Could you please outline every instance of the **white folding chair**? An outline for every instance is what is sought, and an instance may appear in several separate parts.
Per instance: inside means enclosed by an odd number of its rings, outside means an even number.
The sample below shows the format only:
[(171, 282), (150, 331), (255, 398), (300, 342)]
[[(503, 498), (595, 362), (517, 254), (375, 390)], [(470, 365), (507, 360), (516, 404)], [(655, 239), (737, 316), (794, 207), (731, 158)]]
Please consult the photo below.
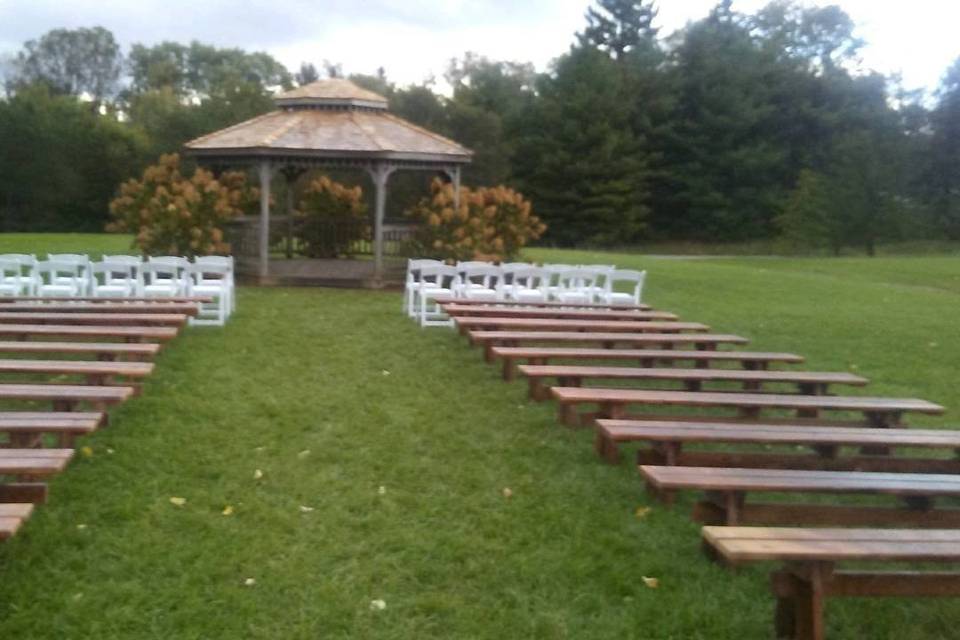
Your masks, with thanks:
[(190, 263), (186, 258), (174, 256), (149, 257), (142, 268), (144, 285), (143, 290), (144, 295), (148, 297), (169, 297), (186, 295), (188, 285), (185, 274)]
[(57, 276), (59, 280), (56, 284), (63, 284), (67, 286), (73, 286), (73, 283), (79, 282), (81, 287), (80, 292), (74, 295), (79, 296), (84, 296), (89, 295), (91, 283), (90, 264), (91, 262), (89, 256), (82, 254), (48, 254), (48, 260), (63, 266), (70, 265), (74, 275), (70, 276), (61, 269), (61, 275)]
[(420, 268), (420, 278), (414, 299), (421, 327), (428, 326), (453, 326), (453, 321), (444, 314), (435, 300), (439, 298), (452, 298), (459, 287), (458, 268), (445, 265), (428, 265)]
[(609, 275), (616, 269), (616, 265), (601, 265), (594, 264), (590, 265), (579, 265), (580, 269), (592, 272), (595, 276), (591, 285), (585, 289), (590, 295), (591, 302), (602, 297), (606, 292), (606, 282)]
[(546, 263), (541, 267), (548, 275), (546, 286), (546, 290), (549, 298), (553, 298), (555, 292), (560, 291), (559, 278), (560, 274), (576, 268), (575, 265), (556, 263)]
[(570, 304), (585, 304), (592, 301), (594, 294), (594, 287), (598, 275), (594, 270), (578, 268), (561, 272), (558, 276), (558, 286), (551, 291), (551, 296), (554, 300)]
[(483, 300), (494, 301), (502, 299), (499, 289), (499, 282), (503, 274), (499, 267), (487, 264), (482, 266), (472, 266), (458, 268), (459, 283), (459, 289), (455, 292), (458, 297), (474, 300)]
[(235, 265), (233, 256), (199, 256), (194, 258), (194, 264), (205, 267), (210, 266), (222, 267), (226, 269), (225, 282), (227, 289), (228, 302), (227, 309), (227, 317), (236, 310), (235, 279)]
[(37, 287), (37, 295), (43, 297), (77, 297), (86, 295), (87, 283), (85, 278), (81, 278), (76, 261), (68, 261), (64, 262), (53, 260), (37, 261), (37, 272), (39, 280)]
[(545, 302), (548, 298), (547, 289), (551, 274), (542, 268), (528, 266), (524, 268), (513, 269), (511, 283), (503, 287), (504, 298), (520, 302), (535, 303)]
[(18, 260), (12, 259), (4, 259), (0, 258), (0, 295), (7, 297), (14, 297), (23, 295), (29, 289), (29, 280), (25, 281), (22, 276), (22, 265)]
[[(606, 304), (640, 304), (646, 276), (646, 271), (616, 269), (608, 274), (605, 285), (605, 291), (600, 301)], [(629, 288), (629, 292), (615, 291), (617, 283), (625, 283)]]
[(444, 264), (440, 261), (431, 259), (409, 259), (407, 263), (407, 270), (405, 280), (405, 288), (403, 302), (403, 310), (410, 318), (417, 318), (417, 312), (414, 305), (414, 299), (416, 291), (419, 285), (420, 275), (420, 268), (427, 266), (438, 266)]
[(138, 266), (132, 266), (128, 261), (105, 260), (98, 263), (91, 263), (90, 268), (91, 277), (90, 284), (90, 295), (97, 297), (132, 297), (138, 294), (140, 271)]
[(506, 287), (512, 283), (514, 272), (520, 269), (526, 269), (535, 266), (529, 263), (510, 262), (512, 263), (502, 263), (499, 265), (501, 272), (501, 277), (498, 282), (499, 291), (502, 298), (505, 294)]
[(188, 290), (189, 295), (208, 296), (215, 300), (211, 303), (201, 303), (198, 315), (190, 320), (191, 325), (212, 325), (223, 326), (229, 315), (231, 300), (230, 288), (231, 267), (227, 261), (199, 261), (187, 266)]
[(16, 295), (26, 295), (31, 296), (36, 295), (37, 284), (38, 278), (36, 270), (37, 260), (35, 256), (31, 254), (1, 254), (0, 260), (7, 261), (13, 261), (19, 264), (19, 272), (15, 272), (8, 270), (0, 280), (0, 284), (18, 287), (21, 292)]
[[(134, 277), (136, 284), (135, 289), (131, 296), (143, 296), (143, 268), (144, 260), (141, 256), (118, 254), (116, 255), (103, 255), (101, 262), (115, 264), (121, 264), (127, 266)], [(120, 278), (120, 280), (126, 280), (126, 278)], [(122, 284), (122, 282), (118, 282), (114, 284)]]

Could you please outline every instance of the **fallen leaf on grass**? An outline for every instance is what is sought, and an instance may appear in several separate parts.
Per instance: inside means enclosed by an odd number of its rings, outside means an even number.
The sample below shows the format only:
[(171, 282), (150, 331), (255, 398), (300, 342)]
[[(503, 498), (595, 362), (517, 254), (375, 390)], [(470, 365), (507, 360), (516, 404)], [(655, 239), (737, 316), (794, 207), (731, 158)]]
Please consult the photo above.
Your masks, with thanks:
[(107, 449), (106, 447), (106, 452), (111, 455), (115, 453), (114, 449), (108, 447)]
[(92, 457), (94, 452), (92, 448), (89, 446), (85, 446), (80, 449), (81, 453), (84, 457)]
[(82, 530), (86, 529), (88, 525), (84, 524), (80, 523), (82, 524), (77, 524), (76, 527), (78, 530)]
[(256, 580), (253, 578), (248, 578), (244, 581), (244, 585), (250, 587), (248, 586), (253, 586), (256, 584)]
[(302, 505), (298, 508), (302, 513), (306, 513), (313, 512), (314, 508), (308, 506)]
[(387, 489), (385, 485), (380, 485), (382, 486), (379, 486), (377, 491), (378, 495), (384, 495), (387, 493)]
[(383, 376), (389, 376), (390, 374), (391, 373), (387, 370), (382, 370), (382, 372), (381, 372)]
[(642, 580), (648, 588), (655, 589), (659, 587), (659, 582), (658, 578), (642, 576)]
[(262, 478), (264, 474), (263, 474), (262, 470), (258, 469), (256, 469), (253, 474), (253, 479), (258, 480)]
[(504, 498), (508, 499), (512, 497), (513, 495), (513, 491), (508, 487), (506, 487), (502, 489), (502, 494)]
[(386, 602), (381, 599), (375, 599), (370, 601), (370, 610), (375, 611), (380, 611), (386, 609)]
[(184, 506), (187, 501), (184, 497), (170, 497), (169, 502), (175, 506), (180, 507)]
[(635, 516), (639, 519), (643, 519), (652, 511), (652, 507), (638, 507), (635, 512)]
[(297, 454), (298, 458), (303, 459), (307, 457), (311, 454), (311, 451), (308, 449), (301, 451)]
[(233, 514), (234, 512), (234, 507), (230, 505), (226, 505), (222, 511), (221, 514), (224, 516), (229, 516)]

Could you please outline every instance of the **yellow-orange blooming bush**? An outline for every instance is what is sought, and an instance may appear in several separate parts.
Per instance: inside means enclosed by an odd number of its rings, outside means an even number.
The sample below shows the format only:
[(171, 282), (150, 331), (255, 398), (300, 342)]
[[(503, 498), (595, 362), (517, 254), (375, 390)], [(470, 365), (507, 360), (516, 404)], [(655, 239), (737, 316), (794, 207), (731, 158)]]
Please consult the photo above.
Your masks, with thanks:
[(370, 225), (366, 215), (367, 208), (362, 198), (362, 191), (359, 186), (349, 187), (321, 175), (308, 184), (300, 200), (296, 216), (295, 235), (299, 241), (300, 252), (310, 258), (333, 258), (351, 253), (357, 241), (370, 239)]
[(419, 223), (415, 243), (418, 255), (442, 259), (499, 261), (515, 258), (525, 244), (540, 237), (547, 228), (531, 211), (531, 204), (518, 192), (505, 186), (468, 188), (461, 186), (459, 206), (455, 205), (454, 186), (435, 178), (431, 186), (432, 196), (423, 199), (414, 207), (407, 211), (408, 216)]
[(135, 233), (135, 243), (144, 254), (188, 255), (229, 254), (230, 246), (224, 239), (223, 226), (228, 220), (255, 209), (259, 195), (258, 190), (248, 186), (245, 174), (240, 172), (225, 172), (218, 178), (208, 171), (199, 167), (189, 178), (180, 172), (180, 157), (176, 154), (162, 155), (157, 164), (146, 168), (140, 180), (132, 179), (120, 185), (120, 195), (109, 204), (113, 221), (106, 226), (109, 232)]

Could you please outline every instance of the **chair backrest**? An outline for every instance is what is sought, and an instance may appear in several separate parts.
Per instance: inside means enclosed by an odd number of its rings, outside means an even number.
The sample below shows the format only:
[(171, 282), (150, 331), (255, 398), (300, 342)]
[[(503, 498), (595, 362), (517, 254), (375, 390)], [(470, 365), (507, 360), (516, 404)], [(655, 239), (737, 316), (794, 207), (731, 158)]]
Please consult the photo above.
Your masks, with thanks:
[(612, 292), (616, 283), (632, 283), (633, 287), (632, 294), (637, 303), (639, 303), (646, 276), (646, 271), (616, 269), (608, 274), (606, 281), (606, 288), (608, 292)]
[(488, 263), (481, 266), (459, 267), (458, 269), (462, 284), (479, 286), (485, 288), (495, 288), (502, 276), (501, 268)]
[(512, 286), (520, 288), (533, 289), (542, 289), (550, 284), (551, 273), (544, 269), (539, 267), (525, 266), (527, 267), (515, 269), (512, 273)]
[(453, 289), (459, 283), (459, 270), (455, 267), (442, 264), (438, 265), (427, 265), (420, 268), (420, 287), (425, 287), (429, 286)]
[(104, 254), (101, 263), (119, 263), (131, 266), (139, 267), (143, 263), (143, 259), (139, 256), (127, 255), (108, 255)]
[(79, 277), (84, 277), (87, 275), (89, 266), (91, 262), (89, 256), (81, 254), (48, 254), (48, 261), (57, 263), (60, 266), (59, 270), (59, 277), (63, 277), (68, 270), (72, 270), (75, 275)]
[(421, 269), (427, 266), (437, 266), (445, 264), (441, 261), (432, 259), (408, 259), (407, 266), (406, 281), (409, 283), (414, 283), (418, 281)]
[(591, 269), (576, 268), (563, 271), (558, 274), (558, 286), (563, 289), (568, 290), (582, 290), (594, 286), (599, 276), (598, 271)]
[(96, 279), (99, 276), (103, 276), (105, 284), (112, 280), (123, 280), (134, 284), (138, 281), (140, 269), (140, 263), (131, 264), (129, 261), (112, 259), (108, 260), (106, 259), (99, 262), (95, 262), (90, 265), (92, 278)]
[(232, 271), (234, 267), (234, 260), (233, 256), (206, 255), (208, 256), (198, 256), (194, 258), (193, 265), (214, 266), (224, 266), (228, 271)]
[(78, 284), (81, 278), (79, 271), (81, 267), (74, 261), (51, 260), (37, 261), (37, 272), (41, 280), (45, 275), (48, 282), (51, 283), (58, 279), (69, 279), (73, 280), (74, 285)]
[(228, 262), (222, 261), (200, 261), (187, 265), (186, 274), (194, 284), (199, 284), (204, 283), (208, 284), (220, 280), (221, 284), (229, 282), (229, 277), (232, 271), (232, 267)]
[(462, 270), (467, 268), (482, 267), (487, 267), (492, 266), (492, 263), (485, 261), (459, 261), (455, 264), (457, 268)]
[(0, 254), (0, 260), (13, 260), (18, 262), (22, 266), (32, 268), (36, 266), (38, 260), (34, 254), (22, 254), (10, 253), (8, 254)]
[(22, 266), (21, 262), (15, 259), (8, 258), (4, 256), (0, 256), (0, 278), (5, 280), (9, 278), (12, 283), (22, 276)]

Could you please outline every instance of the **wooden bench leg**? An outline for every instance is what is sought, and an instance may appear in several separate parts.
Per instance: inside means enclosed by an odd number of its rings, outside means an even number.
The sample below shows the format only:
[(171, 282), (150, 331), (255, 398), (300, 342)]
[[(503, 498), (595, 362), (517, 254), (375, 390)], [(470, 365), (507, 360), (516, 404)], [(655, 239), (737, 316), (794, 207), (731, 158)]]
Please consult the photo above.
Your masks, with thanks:
[(604, 436), (599, 427), (596, 430), (594, 445), (596, 453), (606, 462), (615, 465), (619, 464), (620, 460), (620, 454), (617, 443), (611, 439)]
[(511, 381), (515, 379), (516, 371), (514, 359), (509, 357), (503, 357), (502, 374), (503, 381)]
[[(865, 417), (870, 427), (880, 429), (901, 426), (901, 412), (866, 412)], [(878, 445), (867, 446), (861, 447), (860, 452), (865, 455), (889, 455), (890, 451), (889, 447)]]
[(558, 419), (560, 423), (568, 427), (574, 427), (579, 425), (579, 417), (576, 405), (572, 403), (558, 403)]

